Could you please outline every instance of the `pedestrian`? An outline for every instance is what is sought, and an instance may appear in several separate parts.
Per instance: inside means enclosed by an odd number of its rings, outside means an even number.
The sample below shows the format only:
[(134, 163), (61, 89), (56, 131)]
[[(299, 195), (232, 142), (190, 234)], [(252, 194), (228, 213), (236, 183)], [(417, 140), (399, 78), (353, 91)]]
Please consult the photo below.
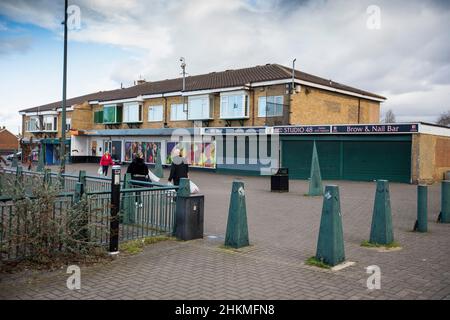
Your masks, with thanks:
[(127, 173), (130, 173), (131, 175), (132, 180), (147, 181), (148, 181), (149, 170), (146, 164), (145, 164), (142, 152), (138, 152), (136, 155), (135, 159), (131, 162), (127, 169)]
[(109, 166), (112, 166), (113, 164), (112, 158), (109, 152), (107, 150), (101, 158), (100, 165), (102, 168), (103, 175), (106, 176), (108, 175), (108, 170)]
[(187, 162), (185, 158), (181, 156), (181, 151), (178, 149), (174, 149), (173, 154), (171, 167), (170, 174), (168, 180), (170, 182), (174, 181), (173, 182), (174, 185), (179, 185), (180, 179), (183, 178), (188, 178), (188, 174), (189, 168)]

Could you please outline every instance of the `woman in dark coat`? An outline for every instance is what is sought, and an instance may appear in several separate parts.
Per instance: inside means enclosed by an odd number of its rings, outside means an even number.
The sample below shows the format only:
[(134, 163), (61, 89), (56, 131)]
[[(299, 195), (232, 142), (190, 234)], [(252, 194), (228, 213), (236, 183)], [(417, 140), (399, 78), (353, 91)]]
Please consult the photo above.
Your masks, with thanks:
[(127, 169), (127, 173), (130, 173), (132, 177), (132, 180), (148, 181), (148, 178), (149, 170), (147, 166), (144, 161), (142, 153), (138, 153), (132, 163), (131, 162)]
[(173, 151), (174, 156), (172, 159), (172, 163), (170, 173), (168, 180), (170, 183), (172, 180), (174, 185), (179, 185), (180, 179), (183, 178), (188, 178), (188, 173), (189, 169), (188, 165), (183, 157), (180, 156), (180, 150), (176, 149)]

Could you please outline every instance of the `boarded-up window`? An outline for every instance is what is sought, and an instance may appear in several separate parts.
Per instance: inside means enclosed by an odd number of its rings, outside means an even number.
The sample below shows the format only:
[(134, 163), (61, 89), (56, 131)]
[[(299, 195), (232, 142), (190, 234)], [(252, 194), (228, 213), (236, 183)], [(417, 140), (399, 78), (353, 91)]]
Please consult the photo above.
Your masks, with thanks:
[(437, 139), (436, 144), (435, 156), (436, 162), (436, 166), (439, 167), (450, 167), (450, 139)]

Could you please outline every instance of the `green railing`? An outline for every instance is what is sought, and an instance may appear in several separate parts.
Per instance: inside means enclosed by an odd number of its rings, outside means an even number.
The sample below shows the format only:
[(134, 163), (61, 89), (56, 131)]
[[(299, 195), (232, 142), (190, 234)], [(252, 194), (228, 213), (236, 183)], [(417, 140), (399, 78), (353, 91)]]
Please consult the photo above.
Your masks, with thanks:
[[(33, 210), (20, 215), (17, 214), (17, 202), (24, 199), (15, 199), (2, 193), (7, 179), (9, 184), (19, 181), (26, 190), (26, 199), (33, 201), (32, 188), (36, 187), (36, 183), (49, 183), (60, 186), (59, 193), (53, 205), (52, 218), (56, 224), (63, 225), (68, 211), (83, 196), (86, 200), (86, 223), (89, 227), (87, 233), (89, 242), (104, 245), (109, 245), (109, 237), (111, 206), (111, 180), (106, 178), (86, 176), (81, 172), (79, 176), (64, 174), (60, 176), (49, 171), (42, 173), (8, 169), (0, 171), (0, 260), (7, 260), (20, 258), (29, 254), (32, 248), (21, 245), (21, 238), (25, 237), (33, 214)], [(120, 192), (120, 212), (119, 241), (124, 241), (160, 235), (174, 235), (177, 186), (170, 186), (157, 183), (129, 180), (128, 174), (122, 182), (123, 188)]]

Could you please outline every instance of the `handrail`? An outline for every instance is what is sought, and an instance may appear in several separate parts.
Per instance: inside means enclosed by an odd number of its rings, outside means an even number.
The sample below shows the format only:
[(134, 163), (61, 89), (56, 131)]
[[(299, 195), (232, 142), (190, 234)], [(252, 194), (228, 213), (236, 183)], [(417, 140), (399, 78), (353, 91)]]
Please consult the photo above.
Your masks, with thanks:
[(169, 186), (173, 188), (178, 188), (178, 186), (169, 185), (161, 183), (155, 182), (150, 182), (138, 180), (129, 180), (130, 183), (136, 185), (148, 185), (161, 187), (165, 187)]
[(159, 187), (143, 188), (139, 188), (121, 189), (120, 192), (123, 193), (139, 192), (154, 191), (173, 190), (174, 190), (175, 192), (178, 187), (174, 187), (170, 186), (168, 187)]

